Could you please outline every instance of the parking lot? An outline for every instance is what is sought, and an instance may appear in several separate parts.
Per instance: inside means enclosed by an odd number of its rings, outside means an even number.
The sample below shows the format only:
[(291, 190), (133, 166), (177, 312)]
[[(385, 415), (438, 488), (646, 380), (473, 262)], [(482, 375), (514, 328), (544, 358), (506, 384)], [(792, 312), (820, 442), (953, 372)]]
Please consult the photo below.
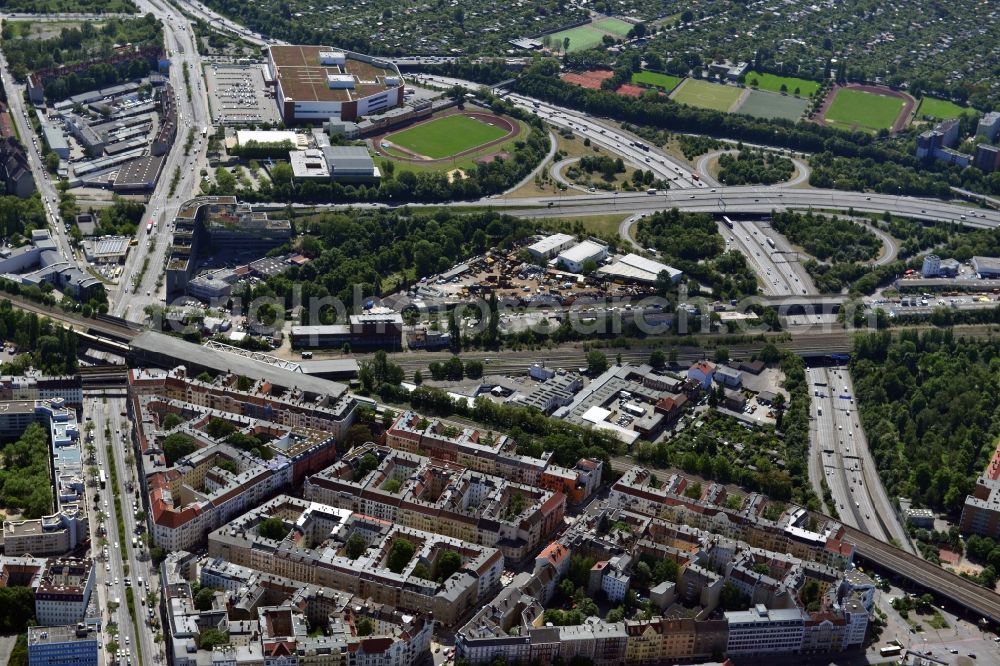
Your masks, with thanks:
[(212, 63), (205, 66), (206, 82), (213, 124), (252, 124), (277, 123), (281, 120), (276, 102), (269, 94), (265, 83), (261, 64), (236, 64)]

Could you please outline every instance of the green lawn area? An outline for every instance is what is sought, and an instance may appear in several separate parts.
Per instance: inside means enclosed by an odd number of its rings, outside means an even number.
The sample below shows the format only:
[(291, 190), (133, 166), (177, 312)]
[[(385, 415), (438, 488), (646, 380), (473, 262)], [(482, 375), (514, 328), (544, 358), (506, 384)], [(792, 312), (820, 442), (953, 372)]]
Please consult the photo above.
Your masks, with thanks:
[[(577, 220), (582, 223), (584, 230), (588, 233), (610, 239), (618, 238), (618, 230), (622, 221), (631, 216), (631, 212), (581, 217)], [(566, 224), (566, 220), (542, 218), (537, 220), (539, 228), (551, 230), (552, 232), (563, 231)], [(631, 230), (634, 237), (637, 225), (633, 225)]]
[(932, 117), (939, 120), (943, 120), (958, 117), (965, 114), (974, 114), (977, 112), (970, 107), (966, 107), (960, 106), (950, 101), (937, 99), (929, 97), (922, 98), (916, 115), (919, 117), (924, 116)]
[(621, 37), (625, 37), (632, 28), (633, 25), (625, 21), (609, 17), (592, 23), (597, 28), (607, 33)]
[(767, 91), (751, 90), (744, 102), (735, 112), (761, 118), (782, 118), (795, 121), (801, 118), (809, 103), (806, 98), (797, 98), (792, 95), (784, 95)]
[(775, 92), (781, 92), (781, 88), (782, 84), (786, 85), (788, 94), (792, 94), (797, 87), (800, 91), (800, 96), (805, 97), (811, 96), (821, 87), (819, 82), (793, 77), (778, 76), (773, 74), (751, 71), (746, 74), (746, 81), (747, 85), (751, 85), (751, 81), (757, 80), (757, 89)]
[(874, 94), (862, 91), (844, 88), (838, 91), (825, 116), (826, 120), (845, 126), (856, 126), (873, 130), (890, 129), (903, 107), (903, 101), (898, 98)]
[(448, 157), (502, 137), (506, 134), (505, 130), (464, 115), (452, 115), (432, 120), (385, 137), (390, 142), (430, 158), (437, 159)]
[(552, 34), (552, 48), (556, 50), (562, 50), (562, 46), (566, 37), (570, 39), (568, 51), (573, 52), (590, 49), (600, 45), (605, 33), (601, 32), (590, 25), (584, 25), (556, 33)]
[(742, 92), (740, 88), (694, 79), (689, 79), (670, 96), (675, 101), (697, 107), (727, 112), (740, 96)]
[(592, 23), (579, 26), (555, 33), (551, 35), (552, 50), (561, 50), (565, 37), (570, 39), (568, 52), (574, 52), (589, 49), (601, 45), (605, 35), (610, 35), (617, 38), (624, 37), (633, 26), (627, 22), (612, 18), (606, 18)]
[(680, 83), (682, 79), (678, 77), (651, 71), (643, 70), (644, 71), (632, 73), (631, 82), (634, 84), (642, 84), (662, 88), (668, 92), (674, 89)]

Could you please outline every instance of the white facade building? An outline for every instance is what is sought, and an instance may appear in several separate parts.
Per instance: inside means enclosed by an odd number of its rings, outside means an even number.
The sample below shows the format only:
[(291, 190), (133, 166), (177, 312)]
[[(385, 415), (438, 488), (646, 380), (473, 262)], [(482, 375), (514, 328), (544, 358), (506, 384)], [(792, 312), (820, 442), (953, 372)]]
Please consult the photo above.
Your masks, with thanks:
[(566, 270), (573, 273), (582, 273), (584, 264), (589, 260), (599, 262), (608, 257), (608, 246), (592, 241), (586, 240), (560, 253), (557, 258), (559, 264), (565, 267)]
[(805, 616), (799, 608), (781, 609), (768, 609), (764, 604), (758, 604), (746, 611), (726, 612), (725, 615), (729, 629), (727, 648), (727, 655), (731, 657), (764, 654), (798, 653), (802, 648), (805, 626)]

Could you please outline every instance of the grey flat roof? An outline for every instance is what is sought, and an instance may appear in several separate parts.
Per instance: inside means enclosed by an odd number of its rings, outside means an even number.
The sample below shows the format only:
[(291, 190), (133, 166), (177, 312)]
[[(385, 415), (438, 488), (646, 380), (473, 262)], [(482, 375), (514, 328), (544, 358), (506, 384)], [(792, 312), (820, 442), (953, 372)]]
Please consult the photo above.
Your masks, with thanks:
[(293, 387), (297, 387), (308, 393), (338, 397), (347, 392), (346, 384), (328, 380), (298, 372), (294, 372), (241, 356), (207, 348), (165, 334), (152, 331), (144, 331), (132, 339), (131, 348), (135, 351), (166, 355), (175, 360), (174, 365), (186, 365), (190, 364), (213, 369), (219, 372), (230, 372), (256, 379), (265, 379), (278, 386), (289, 389)]
[(49, 146), (53, 151), (61, 149), (68, 149), (68, 145), (61, 129), (46, 123), (42, 125), (42, 129), (45, 139)]
[(121, 166), (114, 183), (119, 186), (124, 185), (141, 185), (152, 184), (155, 180), (159, 172), (163, 160), (163, 156), (150, 156), (152, 155), (138, 158)]
[(372, 171), (374, 167), (374, 162), (366, 147), (362, 146), (326, 146), (322, 150), (327, 161), (332, 167), (335, 175), (337, 170), (346, 171)]
[(1000, 271), (1000, 258), (981, 256), (974, 256), (971, 261), (978, 270), (986, 270), (992, 272)]
[(303, 373), (310, 375), (315, 374), (320, 374), (332, 372), (350, 372), (357, 373), (359, 369), (359, 363), (354, 359), (329, 359), (325, 360), (304, 361), (300, 363)]

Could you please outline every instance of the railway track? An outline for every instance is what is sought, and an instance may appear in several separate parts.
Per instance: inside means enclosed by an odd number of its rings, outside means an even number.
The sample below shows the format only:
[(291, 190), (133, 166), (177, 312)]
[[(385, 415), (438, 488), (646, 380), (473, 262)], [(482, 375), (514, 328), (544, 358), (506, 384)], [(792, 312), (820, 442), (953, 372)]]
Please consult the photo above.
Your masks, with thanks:
[(1000, 623), (1000, 594), (982, 587), (965, 579), (854, 528), (846, 526), (847, 540), (854, 543), (857, 556), (878, 568), (903, 577), (941, 597), (945, 598), (979, 616), (995, 623)]

